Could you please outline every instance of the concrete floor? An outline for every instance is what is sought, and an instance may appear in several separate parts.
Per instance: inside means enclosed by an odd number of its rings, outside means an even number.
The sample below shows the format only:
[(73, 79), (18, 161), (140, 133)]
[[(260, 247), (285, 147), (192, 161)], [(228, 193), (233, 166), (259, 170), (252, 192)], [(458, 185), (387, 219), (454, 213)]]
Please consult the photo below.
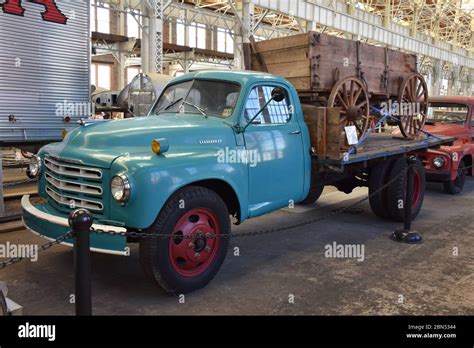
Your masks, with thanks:
[[(381, 220), (372, 214), (367, 203), (360, 205), (361, 209), (339, 215), (323, 222), (272, 235), (231, 240), (231, 245), (240, 247), (240, 256), (235, 257), (230, 249), (225, 263), (213, 282), (203, 289), (186, 296), (184, 304), (180, 304), (177, 297), (167, 295), (144, 278), (138, 262), (138, 248), (133, 245), (131, 257), (123, 257), (93, 254), (93, 314), (113, 315), (140, 314), (147, 315), (172, 314), (315, 314), (319, 315), (386, 314), (474, 314), (474, 179), (470, 178), (462, 194), (457, 196), (443, 194), (441, 185), (429, 183), (422, 211), (413, 226), (424, 235), (424, 243), (416, 245), (401, 244), (391, 241), (387, 236), (401, 224)], [(73, 292), (72, 251), (65, 246), (57, 246), (41, 254), (37, 263), (26, 260), (0, 271), (0, 280), (6, 281), (9, 287), (9, 297), (24, 306), (23, 314), (40, 315), (74, 315), (74, 305), (69, 303), (69, 296)], [(366, 194), (366, 189), (358, 189), (349, 196), (329, 189), (312, 209), (298, 207), (291, 210), (284, 209), (267, 216), (252, 220), (234, 228), (235, 232), (249, 231), (303, 221), (319, 214), (325, 214)], [(334, 243), (363, 244), (365, 248), (365, 260), (325, 258), (325, 245)], [(0, 234), (0, 243), (43, 243), (42, 239), (24, 231)], [(459, 248), (459, 256), (453, 256), (454, 247)], [(289, 303), (289, 295), (294, 295), (294, 304)]]

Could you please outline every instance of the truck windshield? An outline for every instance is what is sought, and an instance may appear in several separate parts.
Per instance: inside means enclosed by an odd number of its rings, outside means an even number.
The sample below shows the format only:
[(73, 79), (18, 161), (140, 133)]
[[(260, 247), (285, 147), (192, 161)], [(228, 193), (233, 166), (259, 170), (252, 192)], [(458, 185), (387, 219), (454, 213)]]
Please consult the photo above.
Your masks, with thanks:
[(428, 112), (427, 122), (442, 122), (446, 123), (459, 124), (461, 125), (465, 123), (467, 118), (468, 113), (468, 109), (467, 105), (460, 104), (444, 103), (431, 103)]
[(229, 82), (205, 80), (192, 80), (171, 85), (167, 87), (160, 97), (151, 114), (160, 114), (169, 112), (178, 113), (194, 113), (226, 118), (232, 115), (240, 93), (240, 86)]

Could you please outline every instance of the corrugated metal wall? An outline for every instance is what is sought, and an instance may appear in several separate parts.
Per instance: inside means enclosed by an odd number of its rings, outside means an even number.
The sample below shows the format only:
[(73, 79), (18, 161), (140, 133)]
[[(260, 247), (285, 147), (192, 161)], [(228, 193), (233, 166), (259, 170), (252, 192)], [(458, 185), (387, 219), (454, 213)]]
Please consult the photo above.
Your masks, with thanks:
[[(17, 141), (55, 140), (61, 139), (61, 129), (75, 127), (75, 122), (67, 126), (63, 121), (63, 115), (74, 111), (76, 120), (82, 117), (76, 115), (90, 100), (89, 96), (90, 44), (89, 14), (90, 10), (89, 0), (59, 0), (55, 2), (62, 13), (68, 18), (66, 24), (60, 24), (43, 20), (41, 13), (45, 11), (45, 6), (27, 1), (22, 1), (21, 6), (25, 9), (23, 17), (5, 13), (0, 1), (0, 142)], [(14, 115), (14, 121), (9, 121), (10, 115)]]

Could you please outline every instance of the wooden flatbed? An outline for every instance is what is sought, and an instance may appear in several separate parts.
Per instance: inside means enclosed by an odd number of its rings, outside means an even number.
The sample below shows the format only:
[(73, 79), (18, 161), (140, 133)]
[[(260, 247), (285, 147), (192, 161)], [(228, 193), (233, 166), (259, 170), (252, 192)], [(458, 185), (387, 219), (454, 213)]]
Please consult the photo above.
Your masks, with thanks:
[(318, 158), (316, 156), (318, 164), (337, 165), (341, 166), (345, 165), (359, 163), (374, 159), (391, 157), (392, 156), (405, 154), (410, 152), (422, 150), (430, 148), (436, 148), (442, 145), (451, 145), (455, 139), (453, 137), (443, 136), (426, 136), (415, 139), (402, 139), (401, 136), (394, 136), (391, 134), (370, 134), (357, 151), (350, 154), (347, 160), (342, 159)]

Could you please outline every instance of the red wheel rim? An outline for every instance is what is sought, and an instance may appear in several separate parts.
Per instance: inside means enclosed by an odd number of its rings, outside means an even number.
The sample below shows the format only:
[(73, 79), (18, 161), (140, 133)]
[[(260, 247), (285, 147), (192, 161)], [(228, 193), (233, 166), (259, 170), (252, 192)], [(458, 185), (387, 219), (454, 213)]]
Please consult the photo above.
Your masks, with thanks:
[(204, 208), (195, 208), (187, 212), (179, 219), (173, 231), (172, 236), (169, 241), (169, 255), (172, 267), (178, 274), (188, 277), (193, 277), (202, 273), (211, 265), (215, 258), (220, 245), (220, 239), (215, 237), (210, 239), (210, 235), (216, 235), (220, 233), (217, 219), (213, 212)]
[(414, 208), (418, 205), (421, 198), (421, 179), (420, 174), (416, 171), (414, 172), (413, 181), (413, 189), (412, 204), (412, 208)]

